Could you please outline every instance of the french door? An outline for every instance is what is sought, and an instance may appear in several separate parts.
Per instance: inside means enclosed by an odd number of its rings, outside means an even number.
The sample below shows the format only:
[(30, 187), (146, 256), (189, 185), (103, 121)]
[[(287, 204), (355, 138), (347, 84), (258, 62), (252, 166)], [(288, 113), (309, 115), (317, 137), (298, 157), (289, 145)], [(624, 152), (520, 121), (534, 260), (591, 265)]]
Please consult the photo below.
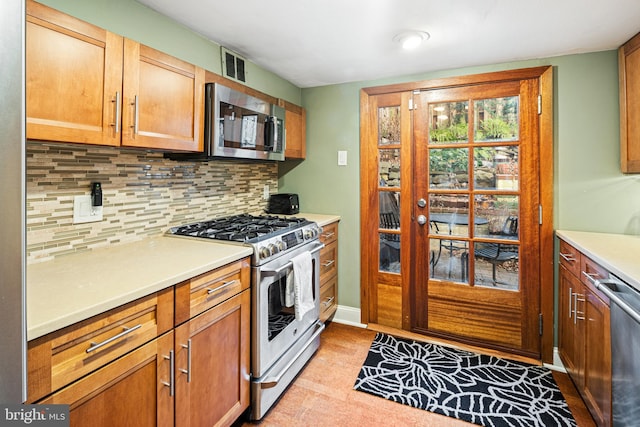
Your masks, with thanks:
[[(361, 107), (361, 184), (362, 322), (379, 324), (511, 351), (548, 360), (553, 339), (553, 269), (544, 259), (552, 260), (551, 192), (550, 187), (552, 165), (541, 162), (542, 155), (552, 163), (548, 141), (541, 145), (541, 134), (550, 139), (550, 124), (540, 111), (542, 87), (539, 68), (531, 75), (516, 72), (510, 79), (499, 73), (480, 75), (482, 81), (464, 80), (425, 82), (408, 91), (381, 94), (363, 92)], [(543, 314), (548, 321), (543, 335)]]
[(456, 335), (468, 339), (534, 354), (539, 354), (539, 212), (537, 104), (538, 85), (535, 79), (458, 88), (423, 91), (416, 95), (413, 127), (414, 159), (414, 217), (412, 234), (416, 269), (411, 283), (415, 304), (414, 328), (434, 334)]

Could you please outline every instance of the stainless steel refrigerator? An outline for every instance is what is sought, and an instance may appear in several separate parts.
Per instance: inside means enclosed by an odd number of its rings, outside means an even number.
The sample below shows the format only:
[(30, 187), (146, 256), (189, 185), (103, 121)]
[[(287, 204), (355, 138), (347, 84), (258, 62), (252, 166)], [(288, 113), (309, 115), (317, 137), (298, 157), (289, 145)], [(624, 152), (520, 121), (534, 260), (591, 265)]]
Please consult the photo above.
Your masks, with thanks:
[(25, 130), (24, 37), (25, 17), (24, 0), (1, 0), (0, 5), (0, 53), (2, 72), (0, 79), (0, 350), (0, 404), (19, 403), (26, 401), (26, 348), (25, 289)]

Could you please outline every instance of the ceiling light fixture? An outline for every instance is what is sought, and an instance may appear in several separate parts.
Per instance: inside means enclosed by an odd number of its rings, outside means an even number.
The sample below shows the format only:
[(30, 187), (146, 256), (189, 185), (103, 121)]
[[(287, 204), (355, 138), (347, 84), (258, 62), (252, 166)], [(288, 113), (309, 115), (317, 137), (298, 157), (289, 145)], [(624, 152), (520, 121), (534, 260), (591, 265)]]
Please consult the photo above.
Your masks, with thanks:
[(408, 31), (397, 34), (392, 40), (397, 43), (401, 44), (402, 48), (406, 50), (411, 50), (416, 48), (424, 41), (428, 40), (430, 37), (429, 33), (422, 31)]

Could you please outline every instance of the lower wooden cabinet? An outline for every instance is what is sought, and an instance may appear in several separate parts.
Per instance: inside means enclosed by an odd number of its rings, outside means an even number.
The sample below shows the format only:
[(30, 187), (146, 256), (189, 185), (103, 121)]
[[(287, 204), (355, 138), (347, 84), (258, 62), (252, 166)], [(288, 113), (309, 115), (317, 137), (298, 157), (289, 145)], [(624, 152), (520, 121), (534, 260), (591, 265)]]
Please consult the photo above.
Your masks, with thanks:
[(30, 342), (28, 357), (30, 403), (70, 404), (70, 426), (168, 426), (188, 427), (231, 426), (249, 406), (250, 380), (250, 264), (247, 258), (193, 278), (177, 285)]
[(212, 308), (175, 329), (176, 370), (175, 374), (176, 400), (175, 404), (176, 418), (175, 423), (176, 427), (216, 426), (229, 426), (249, 407), (250, 378), (250, 290), (245, 290), (239, 294)]
[(610, 312), (608, 299), (593, 286), (593, 279), (607, 277), (606, 271), (572, 246), (561, 240), (560, 244), (559, 291), (559, 356), (598, 426), (612, 426), (611, 366)]
[(168, 427), (173, 425), (174, 415), (174, 405), (170, 390), (170, 353), (173, 347), (173, 332), (170, 332), (134, 350), (113, 362), (77, 381), (37, 403), (44, 404), (70, 404), (70, 427), (84, 427), (90, 425), (96, 427), (131, 426), (131, 427), (154, 426)]
[(337, 273), (338, 269), (338, 221), (323, 226), (323, 231), (320, 236), (320, 240), (325, 246), (320, 253), (320, 320), (324, 322), (331, 318), (336, 312), (338, 303), (337, 299), (338, 293), (338, 277)]

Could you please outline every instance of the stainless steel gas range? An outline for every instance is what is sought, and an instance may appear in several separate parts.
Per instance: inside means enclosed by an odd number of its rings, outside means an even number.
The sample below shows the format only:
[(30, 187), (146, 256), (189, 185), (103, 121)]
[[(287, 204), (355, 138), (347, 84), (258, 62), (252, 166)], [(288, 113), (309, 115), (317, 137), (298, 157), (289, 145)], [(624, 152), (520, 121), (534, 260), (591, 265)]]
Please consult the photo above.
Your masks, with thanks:
[[(244, 214), (189, 224), (171, 228), (167, 233), (179, 236), (214, 239), (219, 242), (248, 245), (253, 248), (252, 271), (251, 379), (251, 419), (260, 420), (292, 381), (319, 347), (320, 335), (325, 326), (319, 321), (319, 269), (319, 251), (324, 245), (318, 241), (321, 229), (316, 223), (300, 218), (269, 216), (256, 216)], [(296, 294), (301, 284), (307, 287), (304, 301), (300, 300)], [(305, 274), (304, 281), (298, 280)]]

